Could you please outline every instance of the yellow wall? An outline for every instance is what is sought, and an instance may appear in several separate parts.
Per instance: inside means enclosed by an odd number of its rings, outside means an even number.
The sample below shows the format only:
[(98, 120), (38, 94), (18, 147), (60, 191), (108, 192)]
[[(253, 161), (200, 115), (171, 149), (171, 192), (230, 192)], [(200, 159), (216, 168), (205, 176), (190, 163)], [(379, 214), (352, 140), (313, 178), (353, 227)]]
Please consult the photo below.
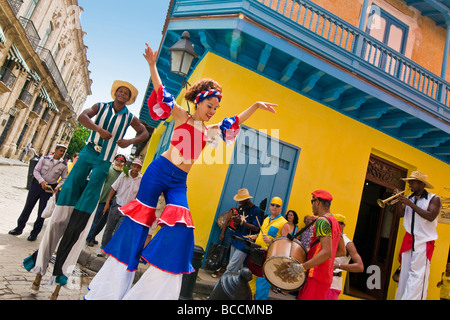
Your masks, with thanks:
[[(312, 191), (319, 188), (327, 190), (333, 194), (332, 212), (340, 213), (346, 216), (346, 234), (352, 239), (354, 232), (369, 158), (371, 153), (375, 154), (404, 167), (411, 171), (416, 169), (428, 174), (431, 182), (436, 188), (432, 191), (443, 196), (449, 196), (443, 187), (450, 187), (450, 166), (420, 151), (310, 99), (214, 54), (209, 53), (200, 63), (189, 80), (191, 84), (202, 78), (211, 77), (223, 85), (223, 97), (220, 108), (210, 123), (216, 123), (225, 117), (240, 113), (257, 100), (278, 103), (276, 116), (266, 112), (258, 111), (244, 124), (255, 129), (279, 129), (279, 136), (281, 140), (299, 147), (301, 151), (293, 183), (291, 196), (285, 209), (295, 209), (302, 219), (305, 214), (311, 214), (310, 200)], [(231, 156), (232, 146), (227, 152), (223, 151), (216, 161), (225, 163), (209, 165), (195, 163), (188, 177), (188, 201), (196, 227), (195, 234), (196, 243), (205, 249), (225, 180), (228, 168), (227, 161)], [(444, 270), (450, 243), (450, 225), (439, 224), (438, 228), (439, 238), (432, 261), (429, 291), (429, 299), (439, 299), (439, 290), (435, 286)], [(393, 299), (395, 295), (395, 286), (391, 284), (388, 298)], [(405, 231), (400, 226), (398, 240), (400, 242)], [(206, 147), (203, 154), (211, 154), (211, 148)], [(396, 259), (393, 268), (398, 267)], [(204, 162), (202, 158), (196, 162)]]

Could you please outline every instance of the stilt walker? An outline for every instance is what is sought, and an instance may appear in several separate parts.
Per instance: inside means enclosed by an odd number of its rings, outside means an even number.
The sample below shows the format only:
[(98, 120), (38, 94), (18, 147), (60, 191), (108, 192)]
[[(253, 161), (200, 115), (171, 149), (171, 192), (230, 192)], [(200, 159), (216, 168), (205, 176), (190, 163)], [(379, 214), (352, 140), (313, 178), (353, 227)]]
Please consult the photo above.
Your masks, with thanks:
[[(111, 94), (115, 101), (107, 103), (99, 103), (83, 111), (77, 120), (85, 127), (92, 130), (86, 141), (86, 145), (80, 153), (79, 158), (69, 175), (62, 188), (54, 211), (38, 250), (29, 257), (24, 260), (24, 266), (29, 272), (32, 268), (37, 276), (32, 288), (38, 291), (41, 277), (46, 271), (51, 257), (59, 241), (53, 275), (58, 286), (51, 298), (56, 300), (60, 287), (64, 286), (74, 267), (85, 241), (100, 195), (105, 180), (118, 147), (126, 148), (130, 145), (139, 143), (148, 138), (148, 132), (138, 119), (131, 114), (125, 105), (133, 104), (138, 93), (136, 88), (127, 82), (118, 80), (113, 83)], [(123, 139), (127, 129), (131, 125), (138, 135), (133, 139)], [(95, 121), (90, 119), (96, 116)]]
[[(204, 125), (216, 112), (222, 97), (220, 84), (210, 79), (203, 79), (193, 85), (185, 94), (185, 100), (195, 103), (195, 111), (191, 116), (176, 103), (172, 96), (163, 86), (156, 67), (158, 52), (153, 52), (147, 44), (144, 55), (149, 65), (154, 89), (148, 101), (151, 116), (155, 119), (167, 119), (171, 113), (176, 124), (169, 149), (151, 163), (144, 174), (136, 200), (120, 208), (125, 217), (120, 227), (103, 251), (110, 256), (88, 287), (90, 291), (84, 298), (88, 300), (101, 299), (178, 299), (183, 275), (195, 271), (191, 264), (194, 248), (194, 226), (188, 204), (186, 179), (189, 171), (205, 146), (209, 128), (220, 129), (223, 140), (232, 144), (239, 131), (239, 125), (247, 119), (258, 109), (266, 110), (275, 113), (274, 104), (257, 102), (238, 116), (224, 119), (221, 123), (208, 127)], [(161, 192), (165, 195), (166, 206), (159, 219), (160, 230), (152, 239), (148, 245), (144, 247), (149, 228), (156, 219), (155, 210)], [(150, 264), (149, 268), (132, 288), (132, 282), (141, 257)]]

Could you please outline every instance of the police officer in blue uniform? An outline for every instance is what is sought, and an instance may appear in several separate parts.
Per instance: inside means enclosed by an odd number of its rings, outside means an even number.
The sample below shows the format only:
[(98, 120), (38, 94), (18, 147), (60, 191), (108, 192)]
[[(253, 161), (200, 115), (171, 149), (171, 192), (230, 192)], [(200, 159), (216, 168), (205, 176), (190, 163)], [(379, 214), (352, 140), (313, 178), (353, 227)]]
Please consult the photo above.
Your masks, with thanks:
[(46, 206), (48, 201), (52, 195), (57, 193), (66, 179), (68, 174), (67, 163), (63, 158), (66, 151), (66, 146), (58, 143), (53, 156), (49, 156), (41, 157), (33, 172), (33, 182), (29, 189), (27, 199), (23, 210), (17, 222), (17, 227), (9, 231), (9, 234), (14, 235), (21, 235), (31, 213), (38, 200), (39, 202), (38, 215), (31, 232), (27, 240), (31, 241), (35, 241), (43, 226), (44, 220), (41, 215)]

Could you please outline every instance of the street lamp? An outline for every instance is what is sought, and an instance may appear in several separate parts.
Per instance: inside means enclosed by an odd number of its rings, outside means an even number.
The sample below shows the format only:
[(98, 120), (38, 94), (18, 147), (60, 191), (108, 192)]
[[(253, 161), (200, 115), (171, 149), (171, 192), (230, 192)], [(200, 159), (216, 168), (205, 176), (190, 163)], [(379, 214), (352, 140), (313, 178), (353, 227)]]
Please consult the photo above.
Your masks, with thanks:
[(11, 108), (10, 108), (8, 113), (9, 113), (10, 116), (14, 117), (16, 115), (17, 111), (18, 111), (16, 106), (15, 106)]
[(177, 74), (181, 75), (184, 77), (188, 74), (193, 60), (195, 58), (198, 56), (195, 51), (194, 47), (190, 41), (190, 35), (188, 31), (184, 31), (182, 34), (181, 39), (175, 43), (172, 47), (169, 48), (169, 51), (171, 51), (171, 72)]
[[(189, 72), (192, 63), (194, 58), (198, 57), (190, 40), (190, 35), (188, 31), (184, 31), (182, 34), (181, 39), (168, 49), (171, 53), (171, 72), (183, 76), (182, 88), (183, 87), (187, 89), (189, 84), (186, 80), (186, 76)], [(190, 114), (190, 109), (189, 102), (186, 100), (188, 108), (188, 114)]]

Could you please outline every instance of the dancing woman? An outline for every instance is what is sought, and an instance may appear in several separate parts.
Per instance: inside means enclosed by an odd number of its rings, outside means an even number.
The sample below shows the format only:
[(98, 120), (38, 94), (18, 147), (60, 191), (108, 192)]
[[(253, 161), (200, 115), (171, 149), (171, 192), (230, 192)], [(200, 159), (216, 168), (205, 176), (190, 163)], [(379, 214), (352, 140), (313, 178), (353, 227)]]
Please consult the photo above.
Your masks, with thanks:
[[(175, 122), (173, 135), (169, 149), (151, 163), (144, 174), (136, 200), (120, 208), (125, 217), (120, 227), (103, 251), (110, 256), (89, 286), (89, 292), (84, 299), (178, 299), (182, 281), (182, 275), (194, 272), (191, 262), (194, 249), (194, 226), (188, 206), (186, 180), (188, 172), (206, 144), (208, 128), (219, 128), (224, 142), (232, 142), (236, 138), (240, 125), (250, 117), (258, 108), (274, 113), (276, 104), (261, 102), (257, 102), (240, 114), (230, 118), (226, 118), (217, 125), (206, 127), (204, 123), (210, 120), (220, 106), (222, 88), (216, 81), (209, 79), (200, 80), (186, 91), (185, 99), (195, 104), (195, 111), (191, 116), (176, 103), (172, 95), (164, 88), (156, 66), (158, 52), (153, 50), (146, 44), (144, 56), (149, 65), (154, 90), (149, 98), (148, 105), (153, 119), (167, 119), (171, 114)], [(146, 247), (145, 242), (149, 228), (156, 218), (155, 214), (158, 198), (162, 192), (165, 196), (166, 206), (157, 223), (162, 227)], [(131, 289), (135, 271), (141, 258), (150, 264), (149, 268)]]

